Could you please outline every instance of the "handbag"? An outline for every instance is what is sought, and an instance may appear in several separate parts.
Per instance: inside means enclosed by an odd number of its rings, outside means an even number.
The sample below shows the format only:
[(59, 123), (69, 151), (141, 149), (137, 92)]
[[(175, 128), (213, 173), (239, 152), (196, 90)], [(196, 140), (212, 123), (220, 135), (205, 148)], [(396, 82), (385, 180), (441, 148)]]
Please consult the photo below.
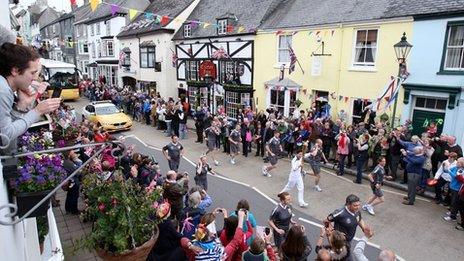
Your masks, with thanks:
[(247, 131), (246, 134), (246, 138), (245, 138), (247, 142), (251, 142), (252, 140), (252, 136), (250, 131)]

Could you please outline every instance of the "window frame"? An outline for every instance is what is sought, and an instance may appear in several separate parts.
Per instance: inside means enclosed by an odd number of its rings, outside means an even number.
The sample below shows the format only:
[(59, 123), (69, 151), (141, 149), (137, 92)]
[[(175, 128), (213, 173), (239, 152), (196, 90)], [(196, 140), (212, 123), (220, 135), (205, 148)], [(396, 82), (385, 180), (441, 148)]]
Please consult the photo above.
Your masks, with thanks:
[[(108, 57), (114, 57), (114, 41), (112, 40), (105, 40), (104, 42), (103, 40), (103, 44), (105, 48), (105, 56)], [(112, 52), (110, 55), (110, 49), (109, 44), (111, 44), (111, 52)]]
[(93, 25), (90, 25), (90, 36), (94, 36), (95, 34), (95, 24), (91, 24)]
[(101, 27), (100, 22), (97, 22), (96, 25), (96, 35), (100, 35), (101, 33)]
[[(464, 20), (459, 20), (461, 21), (449, 21), (446, 26), (446, 31), (444, 39), (442, 54), (442, 58), (440, 67), (440, 71), (436, 74), (453, 75), (464, 75), (464, 65), (461, 69), (446, 68), (447, 57), (448, 51), (448, 45), (450, 34), (451, 27), (460, 26), (464, 26)], [(463, 52), (461, 59), (461, 64), (463, 64), (464, 62), (464, 45), (463, 43), (463, 48), (462, 52)]]
[[(283, 88), (283, 89), (275, 87), (270, 87), (268, 93), (268, 107), (271, 107), (279, 111), (282, 111), (282, 115), (286, 117), (289, 117), (291, 113), (292, 113), (297, 109), (296, 106), (295, 102), (299, 99), (299, 92), (298, 88)], [(273, 91), (277, 91), (276, 103), (272, 103), (272, 93)], [(279, 98), (279, 93), (281, 93), (280, 95), (283, 95), (283, 105), (279, 105), (278, 102)], [(294, 93), (294, 98), (295, 98), (292, 103), (292, 97), (291, 93)], [(281, 108), (281, 110), (278, 109)]]
[[(200, 62), (197, 60), (186, 60), (185, 63), (185, 71), (186, 69), (185, 75), (186, 80), (195, 81), (196, 81), (200, 80), (199, 75), (199, 66)], [(194, 70), (190, 70), (194, 67), (196, 69)], [(194, 77), (192, 77), (193, 73), (191, 72), (194, 72)], [(191, 66), (193, 65), (191, 64), (195, 64), (195, 66)]]
[[(140, 68), (155, 68), (156, 58), (156, 46), (145, 46), (139, 48), (139, 52)], [(149, 58), (150, 54), (154, 54), (153, 55), (152, 65), (150, 67)], [(142, 58), (144, 57), (142, 56), (146, 56), (145, 58), (147, 59), (146, 66), (144, 66)], [(147, 51), (144, 51), (145, 50)]]
[[(361, 69), (375, 69), (376, 65), (379, 47), (379, 36), (380, 32), (379, 28), (358, 28), (360, 29), (355, 29), (354, 33), (353, 42), (352, 53), (351, 66), (352, 68)], [(366, 31), (366, 43), (368, 37), (369, 31), (377, 31), (376, 40), (375, 53), (373, 56), (373, 62), (365, 62), (366, 55), (364, 55), (364, 62), (357, 62), (356, 59), (356, 50), (358, 49), (357, 44), (357, 36), (359, 31)], [(361, 48), (372, 49), (372, 47), (368, 48), (367, 47), (363, 47)]]
[(106, 20), (105, 22), (105, 26), (106, 34), (107, 36), (111, 35), (111, 25), (110, 20)]
[(130, 59), (131, 57), (131, 53), (129, 52), (124, 52), (125, 55), (123, 60), (121, 66), (128, 67), (132, 66), (131, 65), (131, 61)]
[(183, 34), (185, 38), (190, 38), (191, 36), (191, 29), (192, 29), (190, 24), (184, 24), (183, 27)]
[(226, 35), (227, 33), (228, 19), (224, 18), (225, 19), (217, 19), (217, 35)]
[[(432, 97), (416, 96), (414, 99), (414, 103), (413, 108), (425, 111), (438, 112), (442, 113), (446, 113), (446, 111), (448, 107), (449, 100), (443, 97), (436, 97), (438, 98)], [(441, 101), (445, 101), (445, 106), (442, 110), (442, 108), (437, 108), (438, 103), (439, 99)], [(431, 108), (427, 107), (427, 101), (430, 100), (430, 101), (434, 100), (434, 108)], [(424, 99), (424, 106), (419, 106), (418, 103), (418, 99)]]
[[(81, 53), (85, 54), (88, 54), (89, 52), (89, 46), (88, 42), (83, 42), (82, 45), (82, 50), (83, 52)], [(85, 46), (87, 46), (87, 48), (86, 48)], [(87, 51), (85, 50), (87, 49)]]
[[(291, 34), (279, 34), (277, 38), (277, 63), (279, 66), (283, 65), (287, 66), (286, 67), (290, 65), (291, 58), (290, 57), (290, 49), (288, 44), (292, 45), (293, 43), (293, 35)], [(288, 61), (281, 61), (280, 58), (280, 52), (282, 51), (286, 51), (288, 54)], [(287, 38), (287, 46), (285, 47), (281, 47), (281, 37), (291, 38), (289, 42)]]

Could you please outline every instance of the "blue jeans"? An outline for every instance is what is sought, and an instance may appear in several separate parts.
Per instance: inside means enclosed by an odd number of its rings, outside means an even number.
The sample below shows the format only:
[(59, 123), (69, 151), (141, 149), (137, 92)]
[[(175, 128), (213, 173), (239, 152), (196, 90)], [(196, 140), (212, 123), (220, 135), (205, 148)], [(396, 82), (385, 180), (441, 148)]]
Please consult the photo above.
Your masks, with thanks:
[(167, 130), (166, 131), (166, 135), (167, 137), (171, 136), (172, 131), (171, 124), (173, 122), (169, 121), (169, 122), (166, 121)]
[(356, 161), (356, 167), (357, 171), (356, 178), (356, 182), (360, 183), (361, 181), (362, 183), (362, 173), (366, 160), (367, 159), (361, 158), (357, 158)]
[(186, 124), (180, 123), (179, 126), (179, 131), (180, 137), (178, 138), (183, 139), (187, 139), (187, 129)]

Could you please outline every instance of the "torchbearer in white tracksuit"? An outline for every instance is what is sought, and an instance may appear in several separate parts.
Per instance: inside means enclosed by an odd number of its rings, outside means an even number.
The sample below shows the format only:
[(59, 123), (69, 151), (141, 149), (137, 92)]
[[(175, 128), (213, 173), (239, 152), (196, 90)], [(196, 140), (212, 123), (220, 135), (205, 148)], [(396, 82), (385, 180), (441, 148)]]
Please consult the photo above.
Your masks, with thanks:
[(298, 152), (291, 162), (291, 169), (288, 182), (285, 187), (280, 193), (284, 192), (288, 192), (296, 186), (298, 191), (298, 198), (299, 206), (301, 207), (305, 207), (309, 205), (304, 200), (304, 185), (302, 175), (301, 173), (303, 164), (303, 153), (302, 151), (298, 151)]

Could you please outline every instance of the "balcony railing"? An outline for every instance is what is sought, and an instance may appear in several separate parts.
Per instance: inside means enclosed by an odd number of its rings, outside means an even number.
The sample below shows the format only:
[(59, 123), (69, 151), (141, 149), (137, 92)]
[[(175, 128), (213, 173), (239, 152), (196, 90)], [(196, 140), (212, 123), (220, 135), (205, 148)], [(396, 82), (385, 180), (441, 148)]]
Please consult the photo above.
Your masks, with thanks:
[[(110, 142), (85, 144), (24, 153), (9, 155), (1, 155), (0, 160), (8, 160), (37, 154), (56, 153), (88, 147), (97, 147), (98, 151), (95, 153), (85, 162), (58, 185), (43, 199), (25, 214), (21, 217), (16, 217), (17, 208), (16, 204), (11, 203), (11, 195), (8, 195), (8, 191), (6, 183), (4, 179), (3, 167), (0, 161), (0, 205), (0, 222), (0, 243), (0, 252), (2, 252), (2, 259), (7, 260), (64, 260), (64, 255), (54, 214), (50, 206), (47, 212), (49, 231), (44, 240), (42, 255), (40, 254), (36, 218), (28, 218), (34, 211), (60, 189), (64, 184), (70, 180), (94, 159), (100, 155), (104, 150), (111, 146), (113, 156), (118, 158), (123, 155), (126, 149), (124, 145), (119, 141), (112, 141)], [(4, 141), (7, 140), (2, 134)], [(1, 148), (8, 147), (7, 145)]]

